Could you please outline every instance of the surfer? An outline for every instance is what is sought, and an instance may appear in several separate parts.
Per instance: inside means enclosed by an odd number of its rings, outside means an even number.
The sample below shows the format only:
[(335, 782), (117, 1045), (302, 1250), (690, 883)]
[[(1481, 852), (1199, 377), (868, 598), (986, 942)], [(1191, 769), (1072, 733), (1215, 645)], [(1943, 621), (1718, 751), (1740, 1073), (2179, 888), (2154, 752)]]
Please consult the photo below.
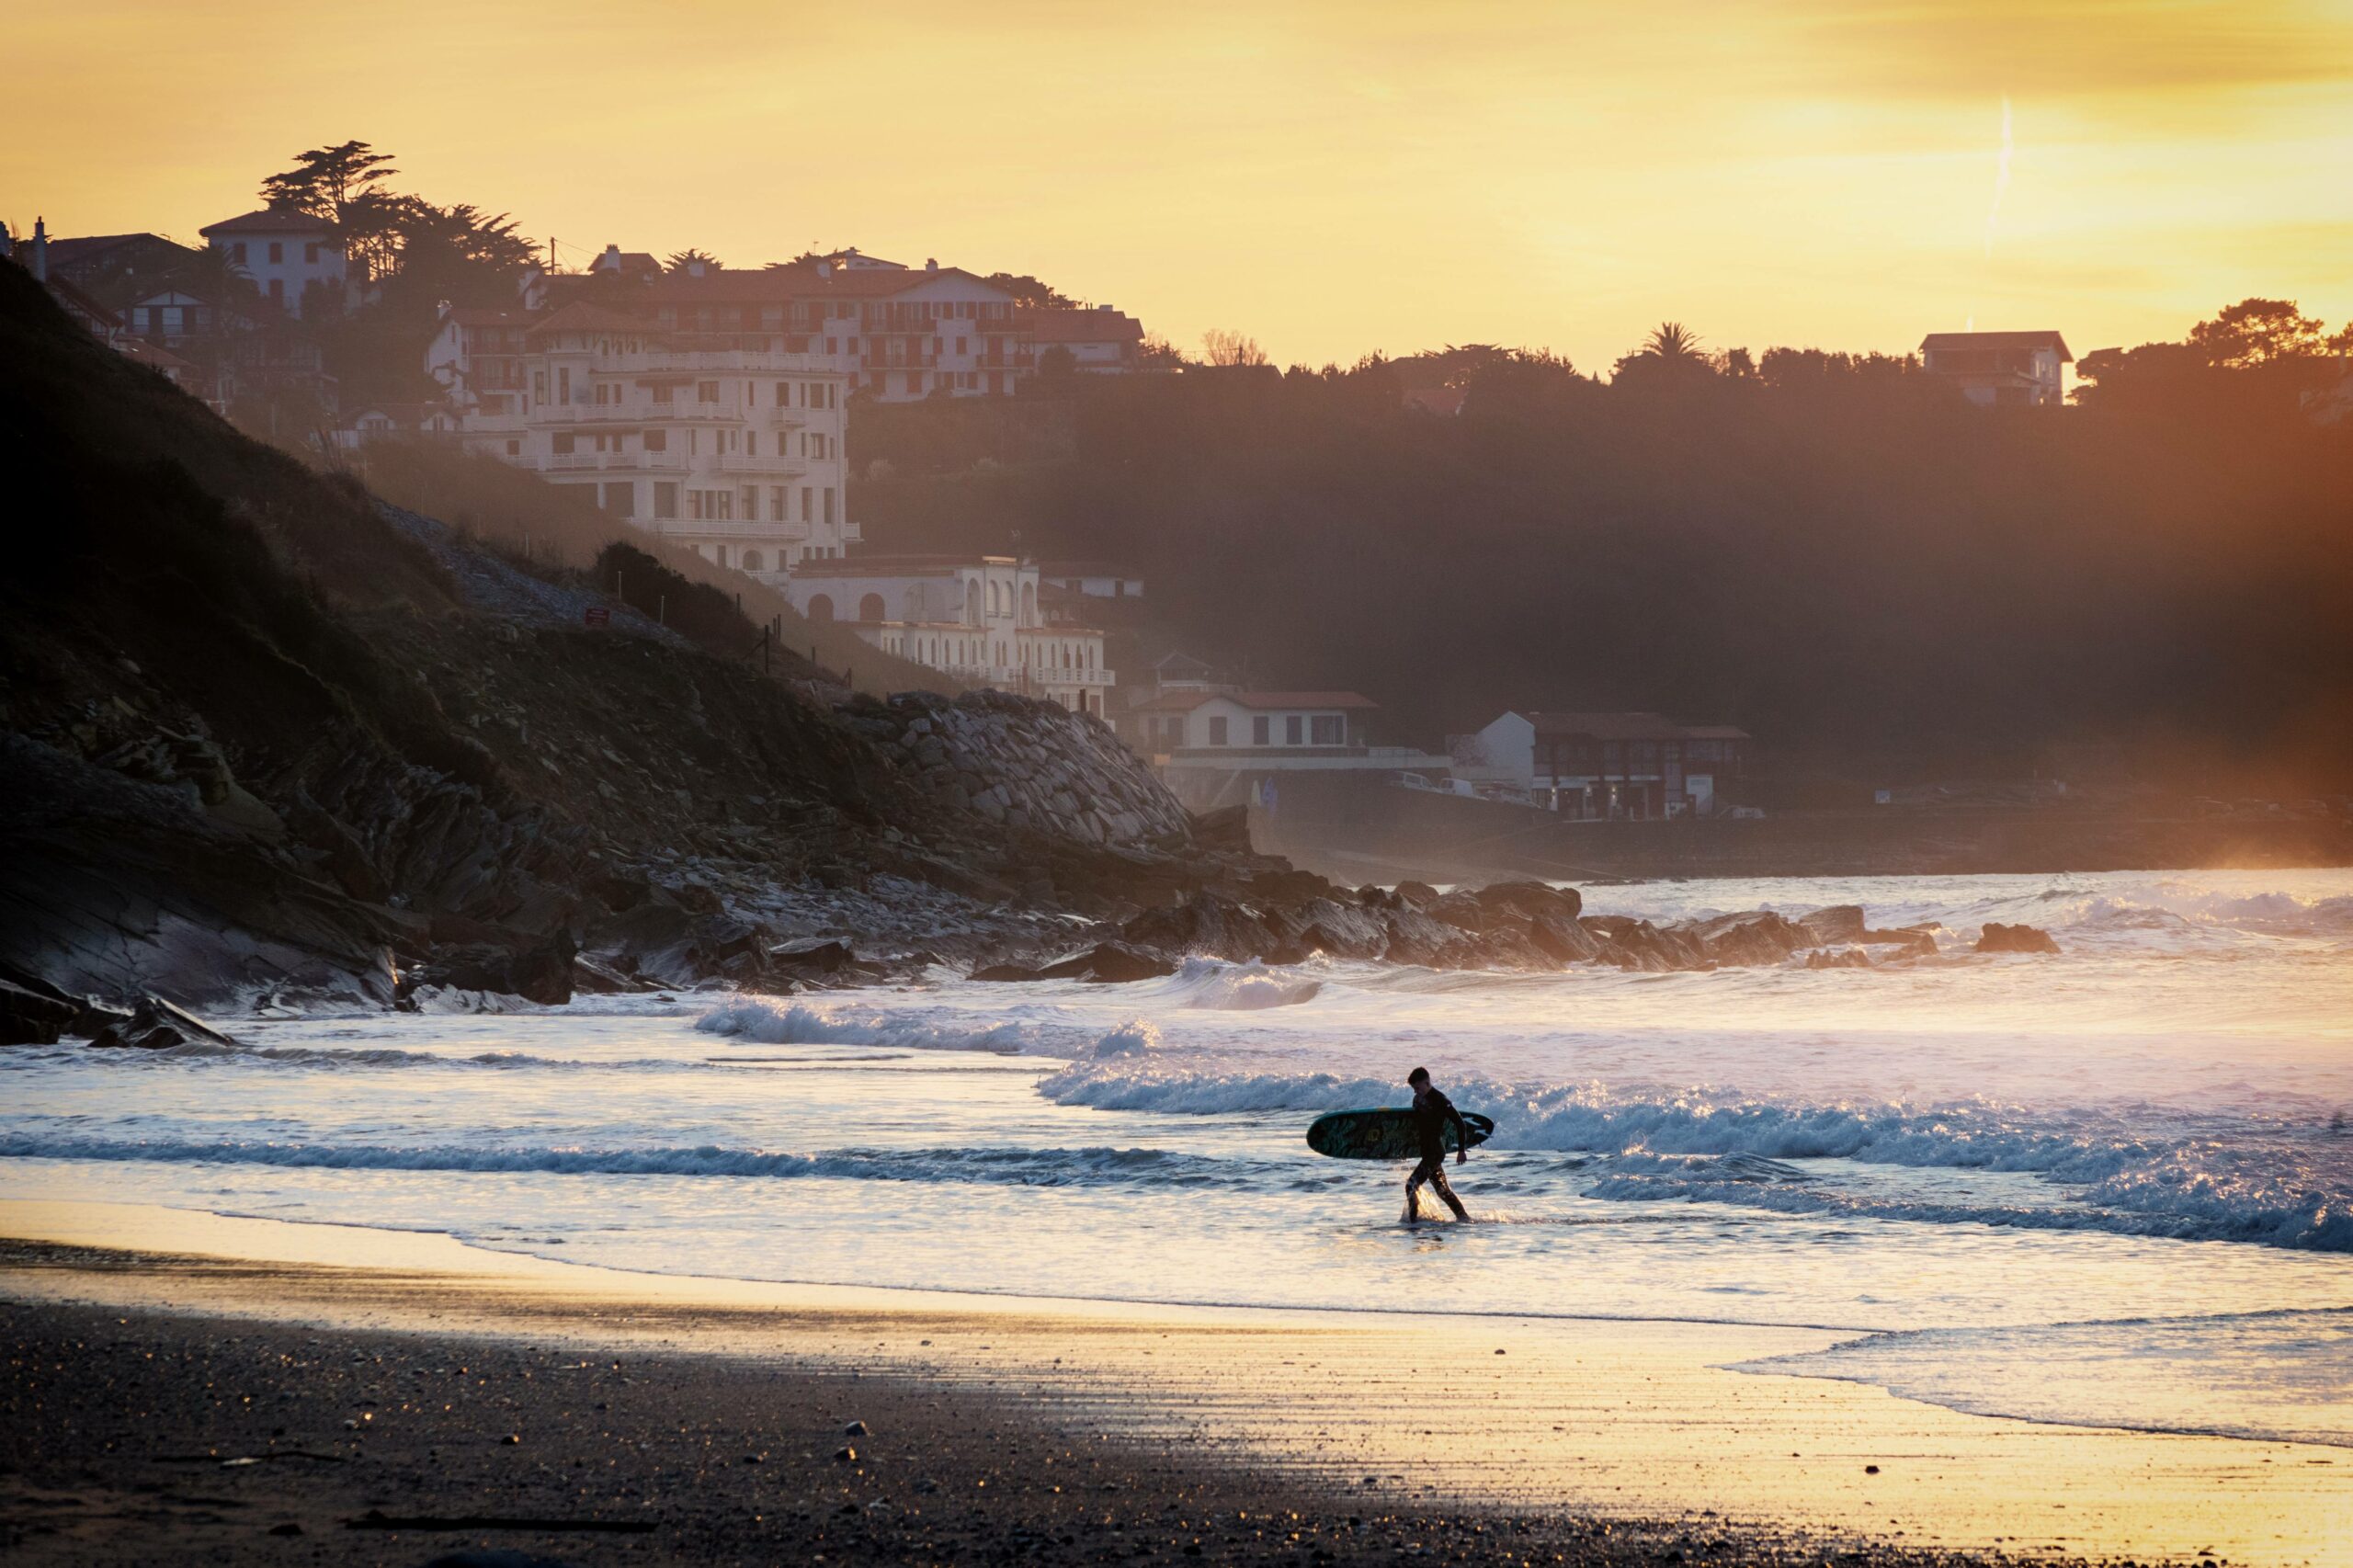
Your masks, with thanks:
[(1419, 1190), (1427, 1182), (1459, 1221), (1468, 1221), (1469, 1214), (1449, 1186), (1444, 1172), (1446, 1119), (1451, 1119), (1457, 1138), (1457, 1165), (1466, 1161), (1471, 1132), (1452, 1102), (1433, 1085), (1427, 1067), (1415, 1067), (1406, 1080), (1415, 1092), (1413, 1112), (1422, 1157), (1406, 1183), (1406, 1220), (1420, 1219)]

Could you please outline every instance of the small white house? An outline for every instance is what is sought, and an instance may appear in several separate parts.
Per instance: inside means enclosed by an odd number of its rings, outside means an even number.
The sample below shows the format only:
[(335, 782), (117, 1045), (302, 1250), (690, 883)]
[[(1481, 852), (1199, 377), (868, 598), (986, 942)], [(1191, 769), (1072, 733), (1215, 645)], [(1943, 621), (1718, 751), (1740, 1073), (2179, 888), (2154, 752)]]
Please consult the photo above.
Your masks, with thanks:
[(1137, 598), (1143, 595), (1143, 579), (1107, 562), (1059, 562), (1041, 563), (1039, 569), (1040, 582), (1067, 589), (1077, 594), (1097, 598)]
[(1476, 793), (1526, 798), (1533, 787), (1536, 724), (1529, 715), (1508, 710), (1477, 732), (1448, 737), (1453, 778), (1469, 783)]
[(348, 300), (346, 255), (333, 223), (290, 209), (266, 209), (214, 223), (199, 231), (210, 246), (252, 280), (263, 295), (292, 317), (343, 313)]

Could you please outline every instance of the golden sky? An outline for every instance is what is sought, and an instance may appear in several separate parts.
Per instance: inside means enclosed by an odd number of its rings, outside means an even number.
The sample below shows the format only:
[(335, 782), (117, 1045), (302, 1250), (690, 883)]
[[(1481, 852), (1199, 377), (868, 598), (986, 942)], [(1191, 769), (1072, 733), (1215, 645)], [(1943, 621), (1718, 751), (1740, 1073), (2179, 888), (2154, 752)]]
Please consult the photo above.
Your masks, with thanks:
[(733, 0), (418, 0), (366, 6), (299, 0), (6, 0), (0, 15), (12, 109), (0, 146), (0, 216), (66, 234), (150, 229), (180, 237), (252, 205), (255, 186), (301, 149), (357, 136), (397, 154), (404, 188), (511, 212), (575, 265), (607, 242), (662, 253), (698, 244), (738, 267), (845, 244), (895, 259), (1031, 272), (1191, 347), (1211, 326), (1253, 333), (1280, 363), (1481, 341), (1551, 346), (1600, 369), (1662, 318), (1684, 321), (1710, 344), (1906, 350), (1928, 329), (2059, 327), (2077, 350), (2166, 335), (2247, 293), (2285, 294), (2338, 325), (2353, 314), (2353, 0), (1812, 0), (1593, 5), (1332, 3), (797, 5)]

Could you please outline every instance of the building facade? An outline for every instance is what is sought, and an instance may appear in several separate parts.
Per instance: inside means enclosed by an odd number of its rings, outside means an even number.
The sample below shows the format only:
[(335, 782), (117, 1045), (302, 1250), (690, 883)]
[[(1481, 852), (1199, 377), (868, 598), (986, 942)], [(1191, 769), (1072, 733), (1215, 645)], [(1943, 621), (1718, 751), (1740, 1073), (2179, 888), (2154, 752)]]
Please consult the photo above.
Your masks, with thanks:
[(1930, 333), (1919, 347), (1927, 372), (1950, 380), (1971, 402), (1988, 406), (2059, 406), (2064, 403), (2063, 367), (2075, 358), (2061, 335), (2054, 331), (1972, 333)]
[(349, 296), (345, 251), (332, 222), (288, 209), (267, 209), (216, 222), (199, 231), (210, 246), (251, 279), (263, 297), (293, 319), (339, 314), (347, 308)]
[(806, 562), (794, 570), (785, 591), (798, 612), (813, 622), (847, 622), (869, 646), (949, 675), (959, 682), (1048, 699), (1074, 710), (1103, 716), (1116, 674), (1104, 665), (1104, 634), (1097, 628), (1049, 619), (1042, 607), (1038, 566), (1010, 556), (870, 556)]
[(1540, 712), (1506, 716), (1479, 733), (1510, 735), (1518, 726), (1498, 729), (1506, 720), (1522, 719), (1529, 731), (1530, 799), (1565, 816), (1586, 820), (1639, 820), (1711, 815), (1729, 809), (1748, 764), (1753, 739), (1745, 731), (1727, 725), (1685, 725), (1650, 712)]
[(581, 488), (607, 514), (693, 550), (715, 563), (776, 584), (800, 562), (839, 558), (860, 533), (847, 518), (843, 449), (848, 375), (835, 358), (801, 352), (693, 347), (643, 317), (576, 302), (539, 315), (445, 310), (426, 358), (427, 370), (446, 388), (467, 449), (537, 472), (551, 483)]

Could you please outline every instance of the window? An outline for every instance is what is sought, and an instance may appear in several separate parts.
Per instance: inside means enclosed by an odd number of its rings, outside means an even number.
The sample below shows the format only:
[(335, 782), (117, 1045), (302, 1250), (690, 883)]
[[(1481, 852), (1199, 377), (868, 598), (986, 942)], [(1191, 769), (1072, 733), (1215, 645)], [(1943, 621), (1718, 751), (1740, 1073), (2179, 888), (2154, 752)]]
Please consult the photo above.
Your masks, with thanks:
[(321, 246), (316, 243), (308, 243), (305, 246), (305, 264), (315, 266), (319, 262)]
[(804, 525), (813, 521), (813, 487), (803, 485), (800, 491), (800, 519)]
[(506, 449), (507, 456), (519, 456), (521, 444), (519, 439), (510, 438), (506, 443)]
[(1301, 715), (1293, 714), (1285, 717), (1286, 745), (1300, 746), (1303, 741), (1303, 721)]
[(746, 548), (743, 553), (743, 569), (747, 572), (759, 572), (764, 570), (764, 559), (761, 551)]
[(571, 392), (570, 370), (568, 367), (558, 367), (557, 403), (568, 404), (572, 402)]
[(771, 488), (770, 498), (770, 519), (779, 523), (789, 521), (790, 503), (790, 487), (779, 485)]
[(755, 484), (743, 487), (742, 494), (743, 515), (746, 521), (756, 520), (759, 514), (759, 488)]
[(574, 449), (574, 437), (572, 433), (556, 433), (552, 437), (553, 450), (558, 455), (571, 455)]
[(635, 484), (631, 483), (613, 483), (601, 485), (603, 509), (610, 516), (621, 518), (632, 517), (634, 513)]
[(1223, 747), (1228, 744), (1228, 719), (1223, 716), (1211, 716), (1208, 721), (1208, 737), (1210, 746)]
[(229, 248), (232, 261), (241, 267), (247, 263), (247, 248), (244, 243), (239, 242), (232, 244)]
[(1319, 745), (1339, 745), (1345, 743), (1344, 719), (1339, 714), (1317, 714), (1311, 719), (1312, 744)]
[(269, 242), (267, 247), (267, 259), (272, 264), (280, 264), (283, 260), (283, 242)]
[(1264, 746), (1271, 744), (1271, 721), (1267, 715), (1255, 715), (1252, 720), (1252, 745)]
[[(747, 430), (744, 433), (745, 451), (747, 456), (757, 456), (757, 430)], [(779, 435), (779, 442), (783, 438)]]
[(648, 429), (642, 433), (643, 450), (650, 452), (666, 451), (666, 430), (659, 429)]
[(697, 383), (697, 392), (698, 402), (705, 403), (716, 403), (719, 400), (719, 383), (715, 381), (704, 381)]
[(679, 517), (679, 485), (677, 482), (657, 482), (654, 485), (654, 516), (656, 519), (674, 520)]
[(658, 405), (670, 405), (673, 402), (674, 388), (669, 383), (655, 384), (652, 390), (652, 402)]
[(826, 486), (822, 489), (822, 520), (824, 526), (832, 527), (835, 520), (835, 493), (834, 487)]
[(728, 546), (722, 544), (715, 546), (715, 556), (716, 563), (723, 567), (728, 566)]

